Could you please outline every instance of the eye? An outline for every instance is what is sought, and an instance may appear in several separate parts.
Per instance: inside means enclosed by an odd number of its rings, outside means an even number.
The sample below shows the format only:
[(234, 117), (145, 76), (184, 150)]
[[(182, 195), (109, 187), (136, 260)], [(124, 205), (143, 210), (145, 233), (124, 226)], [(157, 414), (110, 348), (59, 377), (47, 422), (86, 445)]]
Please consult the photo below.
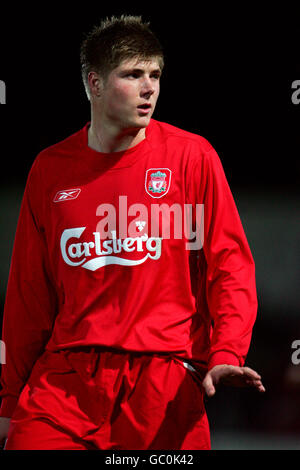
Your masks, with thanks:
[(150, 77), (156, 79), (154, 80), (159, 80), (161, 76), (161, 73), (157, 71), (158, 72), (153, 72), (150, 76)]
[(131, 72), (126, 75), (127, 77), (136, 79), (140, 77), (138, 76), (140, 76), (138, 72)]

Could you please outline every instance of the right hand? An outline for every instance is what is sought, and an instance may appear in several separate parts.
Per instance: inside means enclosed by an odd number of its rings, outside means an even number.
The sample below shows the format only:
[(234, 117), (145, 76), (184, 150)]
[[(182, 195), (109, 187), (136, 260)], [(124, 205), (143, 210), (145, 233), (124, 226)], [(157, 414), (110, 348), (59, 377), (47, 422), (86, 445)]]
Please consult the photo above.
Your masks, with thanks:
[(4, 447), (6, 438), (7, 438), (10, 424), (10, 418), (2, 417), (0, 417), (0, 449), (2, 449)]

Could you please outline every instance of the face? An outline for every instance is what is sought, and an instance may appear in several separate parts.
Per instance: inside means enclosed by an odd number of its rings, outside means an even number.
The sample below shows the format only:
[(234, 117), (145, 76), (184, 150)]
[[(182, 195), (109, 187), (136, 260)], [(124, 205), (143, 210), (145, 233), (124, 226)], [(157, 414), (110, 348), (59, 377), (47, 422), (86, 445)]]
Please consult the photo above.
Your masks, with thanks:
[(108, 75), (107, 79), (101, 91), (99, 101), (99, 108), (103, 117), (110, 123), (122, 129), (135, 128), (143, 128), (148, 125), (154, 111), (159, 94), (161, 70), (158, 64), (157, 60), (138, 61), (135, 59), (124, 61)]

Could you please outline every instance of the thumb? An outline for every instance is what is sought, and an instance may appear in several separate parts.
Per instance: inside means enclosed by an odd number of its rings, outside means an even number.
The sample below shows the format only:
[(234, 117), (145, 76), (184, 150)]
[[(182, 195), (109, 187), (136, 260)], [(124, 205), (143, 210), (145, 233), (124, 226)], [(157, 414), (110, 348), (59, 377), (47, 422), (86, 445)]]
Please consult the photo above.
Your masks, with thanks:
[(210, 397), (214, 395), (216, 391), (214, 386), (212, 378), (210, 372), (208, 372), (205, 377), (202, 383), (202, 385), (204, 389), (206, 394)]

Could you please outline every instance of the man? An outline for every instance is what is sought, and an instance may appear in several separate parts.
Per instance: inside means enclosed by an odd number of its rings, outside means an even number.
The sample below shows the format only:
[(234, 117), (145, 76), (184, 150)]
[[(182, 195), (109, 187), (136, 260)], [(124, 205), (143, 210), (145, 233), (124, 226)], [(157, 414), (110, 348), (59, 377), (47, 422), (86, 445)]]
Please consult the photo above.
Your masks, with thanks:
[(264, 391), (260, 375), (244, 365), (257, 309), (254, 264), (219, 158), (213, 148), (204, 138), (152, 119), (159, 93), (160, 79), (164, 64), (161, 47), (157, 39), (140, 17), (123, 16), (105, 20), (88, 35), (81, 47), (82, 76), (91, 106), (91, 122), (77, 133), (41, 152), (34, 162), (28, 178), (18, 224), (6, 297), (3, 332), (7, 358), (2, 371), (1, 439), (8, 435), (5, 449), (210, 449), (210, 435), (203, 399), (204, 393), (212, 397), (219, 382), (253, 386), (260, 391)]

